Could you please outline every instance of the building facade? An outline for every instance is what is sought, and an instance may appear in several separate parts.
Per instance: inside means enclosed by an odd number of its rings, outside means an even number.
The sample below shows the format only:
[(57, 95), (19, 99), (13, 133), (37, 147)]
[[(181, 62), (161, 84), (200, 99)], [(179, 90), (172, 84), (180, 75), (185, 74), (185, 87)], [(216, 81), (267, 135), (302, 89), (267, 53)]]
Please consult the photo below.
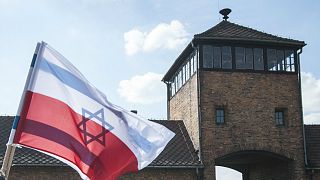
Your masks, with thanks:
[(306, 151), (301, 95), (300, 60), (299, 56), (305, 43), (301, 41), (279, 37), (229, 22), (227, 15), (230, 10), (226, 9), (221, 12), (225, 16), (223, 21), (203, 33), (196, 34), (190, 43), (183, 51), (162, 80), (167, 84), (168, 96), (168, 120), (183, 119), (195, 147), (204, 166), (204, 179), (215, 179), (215, 166), (222, 166), (231, 168), (241, 172), (244, 179), (268, 179), (281, 180), (285, 179), (300, 180), (309, 178), (305, 167), (308, 163)]

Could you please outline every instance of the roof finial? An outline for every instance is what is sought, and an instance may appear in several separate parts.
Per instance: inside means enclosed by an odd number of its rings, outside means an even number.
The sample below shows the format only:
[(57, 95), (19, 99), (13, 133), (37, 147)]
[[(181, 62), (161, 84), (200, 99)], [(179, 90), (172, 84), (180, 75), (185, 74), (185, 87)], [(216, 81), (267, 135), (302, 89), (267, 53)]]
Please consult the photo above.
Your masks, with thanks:
[(231, 13), (231, 9), (227, 8), (225, 8), (219, 11), (219, 13), (224, 16), (223, 18), (226, 22), (229, 17), (227, 16)]

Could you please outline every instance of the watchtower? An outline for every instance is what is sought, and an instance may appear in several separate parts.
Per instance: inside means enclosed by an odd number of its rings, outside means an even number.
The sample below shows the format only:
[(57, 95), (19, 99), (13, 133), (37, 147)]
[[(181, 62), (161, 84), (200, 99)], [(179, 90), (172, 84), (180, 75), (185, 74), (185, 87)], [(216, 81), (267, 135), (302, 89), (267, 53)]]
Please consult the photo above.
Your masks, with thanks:
[(165, 75), (163, 80), (167, 85), (168, 119), (175, 120), (183, 120), (199, 156), (205, 167), (203, 174), (204, 179), (215, 179), (215, 165), (228, 167), (242, 172), (244, 179), (292, 180), (305, 179), (305, 156), (301, 93), (300, 70), (300, 61), (299, 56), (305, 43), (301, 41), (275, 36), (233, 23), (227, 20), (231, 9), (224, 9), (219, 12), (225, 17), (219, 24), (200, 34), (196, 34)]

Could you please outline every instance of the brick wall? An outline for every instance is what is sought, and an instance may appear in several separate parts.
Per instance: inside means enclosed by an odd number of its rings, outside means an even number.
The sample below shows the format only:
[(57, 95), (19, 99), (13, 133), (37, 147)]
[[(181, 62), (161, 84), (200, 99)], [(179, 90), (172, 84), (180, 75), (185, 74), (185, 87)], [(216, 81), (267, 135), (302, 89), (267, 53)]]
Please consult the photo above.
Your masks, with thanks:
[[(27, 166), (15, 166), (11, 168), (9, 179), (12, 180), (81, 180), (81, 179), (77, 172), (71, 168), (66, 166), (67, 167), (47, 167), (41, 166), (43, 167)], [(172, 169), (150, 168), (145, 169), (138, 172), (127, 174), (120, 177), (119, 180), (133, 180), (131, 179), (138, 180), (176, 180), (180, 179), (187, 180), (193, 180), (197, 179), (196, 169)]]
[[(200, 74), (201, 91), (202, 135), (202, 154), (205, 167), (205, 179), (212, 179), (215, 175), (215, 159), (233, 152), (244, 150), (262, 150), (272, 152), (284, 156), (293, 160), (288, 169), (292, 175), (292, 179), (305, 179), (304, 170), (304, 159), (301, 116), (301, 105), (299, 99), (299, 93), (297, 75), (292, 74), (229, 72), (203, 71)], [(226, 123), (222, 125), (216, 125), (215, 118), (215, 106), (223, 106), (226, 110)], [(286, 108), (285, 115), (285, 127), (276, 127), (274, 113), (276, 108)], [(254, 175), (254, 168), (252, 172)]]
[(136, 173), (133, 173), (122, 176), (119, 180), (195, 180), (197, 179), (197, 175), (195, 169), (159, 169), (147, 168), (149, 169), (145, 169)]
[(178, 92), (171, 99), (169, 103), (169, 111), (170, 116), (169, 119), (174, 120), (183, 120), (189, 134), (196, 150), (199, 149), (199, 127), (198, 120), (199, 122), (198, 113), (198, 105), (197, 84), (197, 74), (194, 74)]
[(67, 167), (57, 167), (53, 166), (53, 167), (44, 166), (38, 167), (40, 166), (13, 166), (10, 171), (9, 179), (12, 180), (81, 180), (80, 176), (72, 168), (65, 166)]

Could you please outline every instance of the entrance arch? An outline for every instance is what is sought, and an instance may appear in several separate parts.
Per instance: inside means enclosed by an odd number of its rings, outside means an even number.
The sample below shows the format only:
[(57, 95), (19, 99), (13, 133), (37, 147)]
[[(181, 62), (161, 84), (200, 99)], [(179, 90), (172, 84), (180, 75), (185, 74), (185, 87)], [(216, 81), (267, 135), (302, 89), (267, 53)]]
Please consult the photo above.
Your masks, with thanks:
[(237, 170), (242, 173), (243, 180), (260, 179), (281, 180), (286, 179), (290, 179), (290, 167), (292, 160), (284, 156), (274, 153), (266, 151), (256, 150), (250, 150), (246, 151), (240, 151), (228, 154), (221, 157), (215, 159), (215, 166), (222, 166)]

